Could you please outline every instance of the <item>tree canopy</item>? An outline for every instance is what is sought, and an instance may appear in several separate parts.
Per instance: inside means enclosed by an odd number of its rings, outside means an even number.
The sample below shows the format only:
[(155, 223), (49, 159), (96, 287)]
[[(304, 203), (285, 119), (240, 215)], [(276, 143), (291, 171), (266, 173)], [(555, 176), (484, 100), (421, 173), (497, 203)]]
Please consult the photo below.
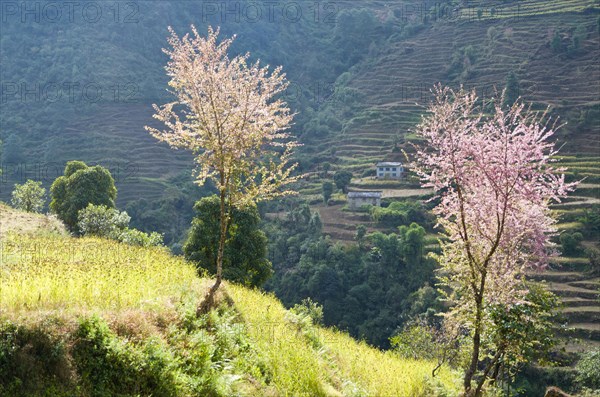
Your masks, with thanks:
[(72, 231), (79, 232), (77, 225), (79, 211), (85, 208), (90, 204), (103, 205), (110, 208), (114, 208), (117, 192), (114, 181), (109, 170), (99, 165), (93, 166), (87, 166), (83, 161), (70, 161), (66, 164), (64, 175), (57, 178), (53, 183), (50, 189), (51, 197), (50, 208), (67, 226)]
[(338, 171), (335, 173), (333, 178), (337, 188), (341, 189), (344, 193), (347, 193), (348, 186), (350, 185), (352, 177), (352, 173), (348, 171), (342, 170), (343, 171)]
[(28, 180), (23, 184), (16, 184), (12, 193), (12, 198), (11, 202), (14, 207), (28, 212), (41, 212), (44, 207), (46, 199), (46, 189), (42, 188), (39, 181)]

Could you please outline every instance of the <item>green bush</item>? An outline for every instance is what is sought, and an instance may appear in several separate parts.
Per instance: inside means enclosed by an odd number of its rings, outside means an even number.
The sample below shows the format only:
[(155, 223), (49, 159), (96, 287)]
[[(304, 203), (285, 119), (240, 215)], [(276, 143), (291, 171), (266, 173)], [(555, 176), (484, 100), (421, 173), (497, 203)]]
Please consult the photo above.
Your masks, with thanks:
[(580, 249), (579, 247), (580, 243), (583, 239), (582, 233), (578, 232), (572, 232), (574, 233), (567, 232), (563, 232), (560, 236), (560, 241), (562, 248), (563, 254), (568, 255), (573, 255), (578, 253)]
[(91, 203), (85, 208), (79, 211), (78, 216), (78, 227), (81, 233), (85, 235), (93, 235), (101, 237), (115, 238), (121, 231), (127, 227), (131, 218), (125, 211), (121, 212), (114, 208), (110, 208), (103, 205), (95, 205)]
[(434, 330), (426, 325), (415, 323), (410, 323), (405, 326), (401, 332), (390, 338), (392, 349), (402, 357), (410, 359), (434, 359), (438, 357), (439, 349)]
[(155, 232), (149, 234), (136, 229), (130, 228), (126, 228), (119, 233), (116, 239), (121, 242), (126, 244), (146, 247), (153, 246), (159, 246), (163, 244), (163, 238), (162, 234)]
[(577, 220), (584, 224), (585, 230), (589, 237), (594, 237), (600, 235), (600, 206), (596, 205), (584, 210), (584, 215)]
[(23, 185), (15, 184), (12, 194), (12, 198), (11, 202), (14, 208), (28, 212), (34, 212), (38, 213), (42, 211), (46, 200), (46, 189), (42, 188), (40, 181), (27, 180)]
[(417, 201), (394, 201), (387, 208), (379, 207), (373, 207), (371, 211), (372, 220), (383, 226), (392, 227), (396, 227), (400, 225), (407, 225), (413, 222), (424, 224), (428, 223), (429, 217), (421, 203)]
[(86, 235), (92, 235), (116, 240), (126, 244), (146, 247), (162, 245), (163, 237), (160, 233), (154, 232), (149, 234), (136, 229), (127, 227), (131, 218), (125, 211), (121, 212), (116, 209), (101, 205), (96, 206), (90, 203), (85, 209), (79, 211), (77, 227), (81, 234)]
[(121, 340), (111, 331), (106, 323), (97, 317), (90, 317), (82, 320), (74, 336), (73, 356), (77, 370), (81, 377), (81, 383), (84, 390), (90, 395), (99, 397), (141, 395), (164, 396), (173, 396), (178, 394), (176, 380), (169, 368), (174, 364), (174, 358), (169, 354), (163, 351), (160, 342), (153, 340), (148, 341), (145, 346), (138, 346), (125, 340)]
[(90, 204), (103, 205), (114, 209), (117, 192), (113, 179), (108, 169), (100, 166), (89, 167), (84, 162), (78, 161), (69, 161), (65, 168), (64, 175), (57, 178), (53, 183), (50, 189), (51, 197), (50, 208), (67, 226), (72, 231), (79, 233), (77, 225), (79, 211), (85, 208)]
[(323, 307), (316, 302), (315, 302), (310, 298), (304, 298), (301, 303), (293, 306), (290, 310), (296, 314), (300, 316), (307, 317), (311, 319), (312, 324), (319, 325), (323, 323)]
[(69, 377), (71, 365), (67, 357), (67, 342), (61, 337), (48, 332), (42, 325), (33, 327), (19, 326), (9, 321), (0, 324), (0, 396), (23, 397), (48, 396), (73, 396), (68, 390), (74, 385)]
[(600, 391), (600, 347), (595, 349), (584, 352), (576, 367), (577, 372), (576, 379), (580, 386)]

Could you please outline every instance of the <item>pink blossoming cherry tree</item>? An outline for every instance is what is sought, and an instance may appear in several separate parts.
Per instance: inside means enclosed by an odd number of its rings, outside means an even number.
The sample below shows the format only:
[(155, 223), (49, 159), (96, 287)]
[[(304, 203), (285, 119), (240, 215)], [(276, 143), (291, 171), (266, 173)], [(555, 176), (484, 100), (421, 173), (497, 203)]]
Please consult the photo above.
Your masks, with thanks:
[(465, 396), (480, 396), (491, 369), (501, 354), (482, 354), (482, 339), (486, 334), (489, 321), (486, 309), (492, 305), (504, 305), (527, 304), (523, 277), (527, 268), (544, 268), (554, 251), (549, 239), (555, 231), (554, 224), (549, 208), (551, 202), (558, 201), (574, 189), (575, 184), (565, 182), (564, 169), (551, 165), (557, 152), (551, 139), (556, 127), (542, 122), (546, 115), (533, 112), (519, 101), (507, 109), (502, 107), (502, 98), (495, 98), (493, 114), (486, 114), (479, 104), (475, 92), (457, 91), (437, 85), (433, 91), (434, 99), (417, 131), (425, 144), (417, 148), (416, 170), (425, 187), (433, 188), (438, 204), (434, 210), (446, 238), (442, 243), (442, 253), (439, 257), (442, 283), (452, 306), (444, 321), (469, 332), (471, 344), (470, 359), (465, 371), (463, 384)]

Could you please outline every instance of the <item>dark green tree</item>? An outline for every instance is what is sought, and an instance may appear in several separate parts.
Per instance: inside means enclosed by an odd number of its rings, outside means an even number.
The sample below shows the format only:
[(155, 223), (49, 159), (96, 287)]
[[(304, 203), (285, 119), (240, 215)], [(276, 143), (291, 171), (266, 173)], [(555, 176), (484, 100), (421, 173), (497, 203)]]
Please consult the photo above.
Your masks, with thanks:
[(322, 187), (322, 192), (325, 205), (326, 204), (327, 204), (333, 193), (334, 188), (332, 183), (327, 181), (328, 182), (323, 182)]
[(579, 250), (579, 245), (583, 238), (582, 233), (578, 232), (571, 233), (569, 232), (563, 232), (560, 236), (560, 241), (562, 248), (563, 254), (567, 255), (571, 255), (576, 254)]
[(109, 170), (99, 165), (93, 166), (87, 166), (83, 161), (69, 161), (65, 168), (64, 175), (57, 178), (53, 183), (50, 189), (51, 197), (50, 210), (58, 216), (67, 226), (72, 231), (78, 233), (78, 212), (87, 207), (90, 203), (96, 205), (103, 205), (114, 209), (117, 192), (114, 181)]
[(328, 162), (324, 162), (321, 166), (321, 167), (323, 171), (323, 177), (327, 177), (328, 173), (331, 168), (331, 164)]
[[(223, 275), (224, 279), (250, 286), (261, 286), (272, 274), (271, 264), (267, 259), (267, 237), (260, 228), (260, 215), (255, 205), (233, 208), (223, 258)], [(194, 207), (197, 213), (183, 248), (184, 256), (195, 263), (199, 269), (203, 269), (213, 276), (216, 272), (216, 260), (219, 246), (220, 216), (220, 205), (218, 196), (211, 196), (199, 200)]]
[(589, 237), (596, 238), (600, 232), (600, 206), (596, 205), (584, 210), (584, 215), (577, 220), (583, 223), (587, 233), (588, 233)]
[(347, 193), (348, 186), (350, 185), (352, 177), (353, 176), (351, 172), (347, 171), (337, 171), (334, 175), (333, 180), (334, 178), (335, 185), (345, 193)]
[(559, 31), (555, 31), (555, 32), (550, 44), (552, 49), (555, 53), (559, 53), (564, 51), (564, 47), (562, 41), (561, 35), (560, 35)]
[(364, 224), (359, 224), (356, 228), (355, 239), (357, 242), (359, 247), (362, 248), (364, 244), (365, 239), (367, 232), (367, 228)]
[(504, 101), (503, 105), (510, 107), (516, 102), (520, 95), (519, 81), (516, 75), (512, 70), (507, 74), (505, 86)]
[(424, 228), (416, 223), (413, 222), (409, 227), (404, 225), (399, 227), (399, 233), (402, 244), (400, 251), (406, 263), (410, 265), (418, 265), (423, 258), (425, 243), (425, 237), (426, 233)]

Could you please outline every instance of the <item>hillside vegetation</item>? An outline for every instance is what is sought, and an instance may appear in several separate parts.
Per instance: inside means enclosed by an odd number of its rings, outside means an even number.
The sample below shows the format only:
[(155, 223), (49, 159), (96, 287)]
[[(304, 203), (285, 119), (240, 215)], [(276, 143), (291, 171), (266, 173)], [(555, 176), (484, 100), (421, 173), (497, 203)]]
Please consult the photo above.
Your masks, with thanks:
[[(455, 395), (459, 387), (456, 374), (444, 367), (435, 378), (430, 377), (436, 362), (400, 359), (391, 352), (382, 352), (337, 331), (318, 327), (302, 310), (288, 311), (271, 295), (230, 284), (225, 285), (218, 308), (205, 315), (196, 315), (196, 307), (210, 280), (197, 277), (195, 268), (162, 248), (144, 249), (97, 238), (71, 238), (44, 229), (27, 234), (7, 230), (2, 236), (2, 272), (0, 276), (0, 396), (120, 396), (141, 395), (166, 396), (368, 396), (404, 396)], [(10, 211), (2, 205), (2, 219)]]
[[(173, 26), (177, 32), (186, 32), (192, 22), (203, 32), (208, 24), (222, 27), (223, 36), (239, 35), (233, 52), (250, 52), (266, 64), (281, 65), (292, 83), (285, 97), (297, 113), (293, 131), (305, 143), (298, 157), (303, 171), (314, 171), (325, 161), (360, 175), (371, 170), (373, 163), (400, 153), (391, 153), (395, 143), (408, 150), (412, 131), (429, 99), (429, 90), (436, 82), (476, 89), (481, 96), (489, 97), (494, 88), (503, 89), (510, 71), (516, 76), (516, 93), (539, 108), (551, 104), (553, 113), (566, 123), (561, 137), (569, 154), (591, 156), (597, 165), (599, 145), (600, 88), (598, 2), (591, 0), (530, 0), (522, 1), (491, 1), (479, 4), (465, 1), (422, 2), (396, 1), (385, 5), (378, 1), (300, 2), (302, 17), (299, 21), (262, 19), (253, 24), (243, 16), (223, 18), (219, 12), (207, 18), (202, 2), (140, 2), (131, 24), (105, 13), (99, 23), (89, 23), (82, 19), (38, 22), (9, 15), (2, 25), (2, 81), (6, 83), (0, 138), (4, 143), (2, 199), (8, 200), (13, 185), (29, 178), (42, 181), (47, 188), (61, 172), (66, 161), (76, 159), (110, 168), (119, 189), (118, 206), (127, 208), (135, 227), (164, 233), (168, 245), (178, 244), (191, 219), (193, 198), (205, 193), (192, 185), (189, 153), (169, 151), (167, 147), (156, 143), (142, 127), (153, 124), (151, 103), (162, 103), (167, 98), (162, 47), (166, 47), (167, 25)], [(53, 83), (76, 86), (71, 94), (66, 88), (55, 96)], [(131, 11), (129, 2), (119, 1), (124, 16)], [(308, 193), (316, 187), (309, 183), (304, 192)], [(91, 85), (89, 93), (82, 88)]]

